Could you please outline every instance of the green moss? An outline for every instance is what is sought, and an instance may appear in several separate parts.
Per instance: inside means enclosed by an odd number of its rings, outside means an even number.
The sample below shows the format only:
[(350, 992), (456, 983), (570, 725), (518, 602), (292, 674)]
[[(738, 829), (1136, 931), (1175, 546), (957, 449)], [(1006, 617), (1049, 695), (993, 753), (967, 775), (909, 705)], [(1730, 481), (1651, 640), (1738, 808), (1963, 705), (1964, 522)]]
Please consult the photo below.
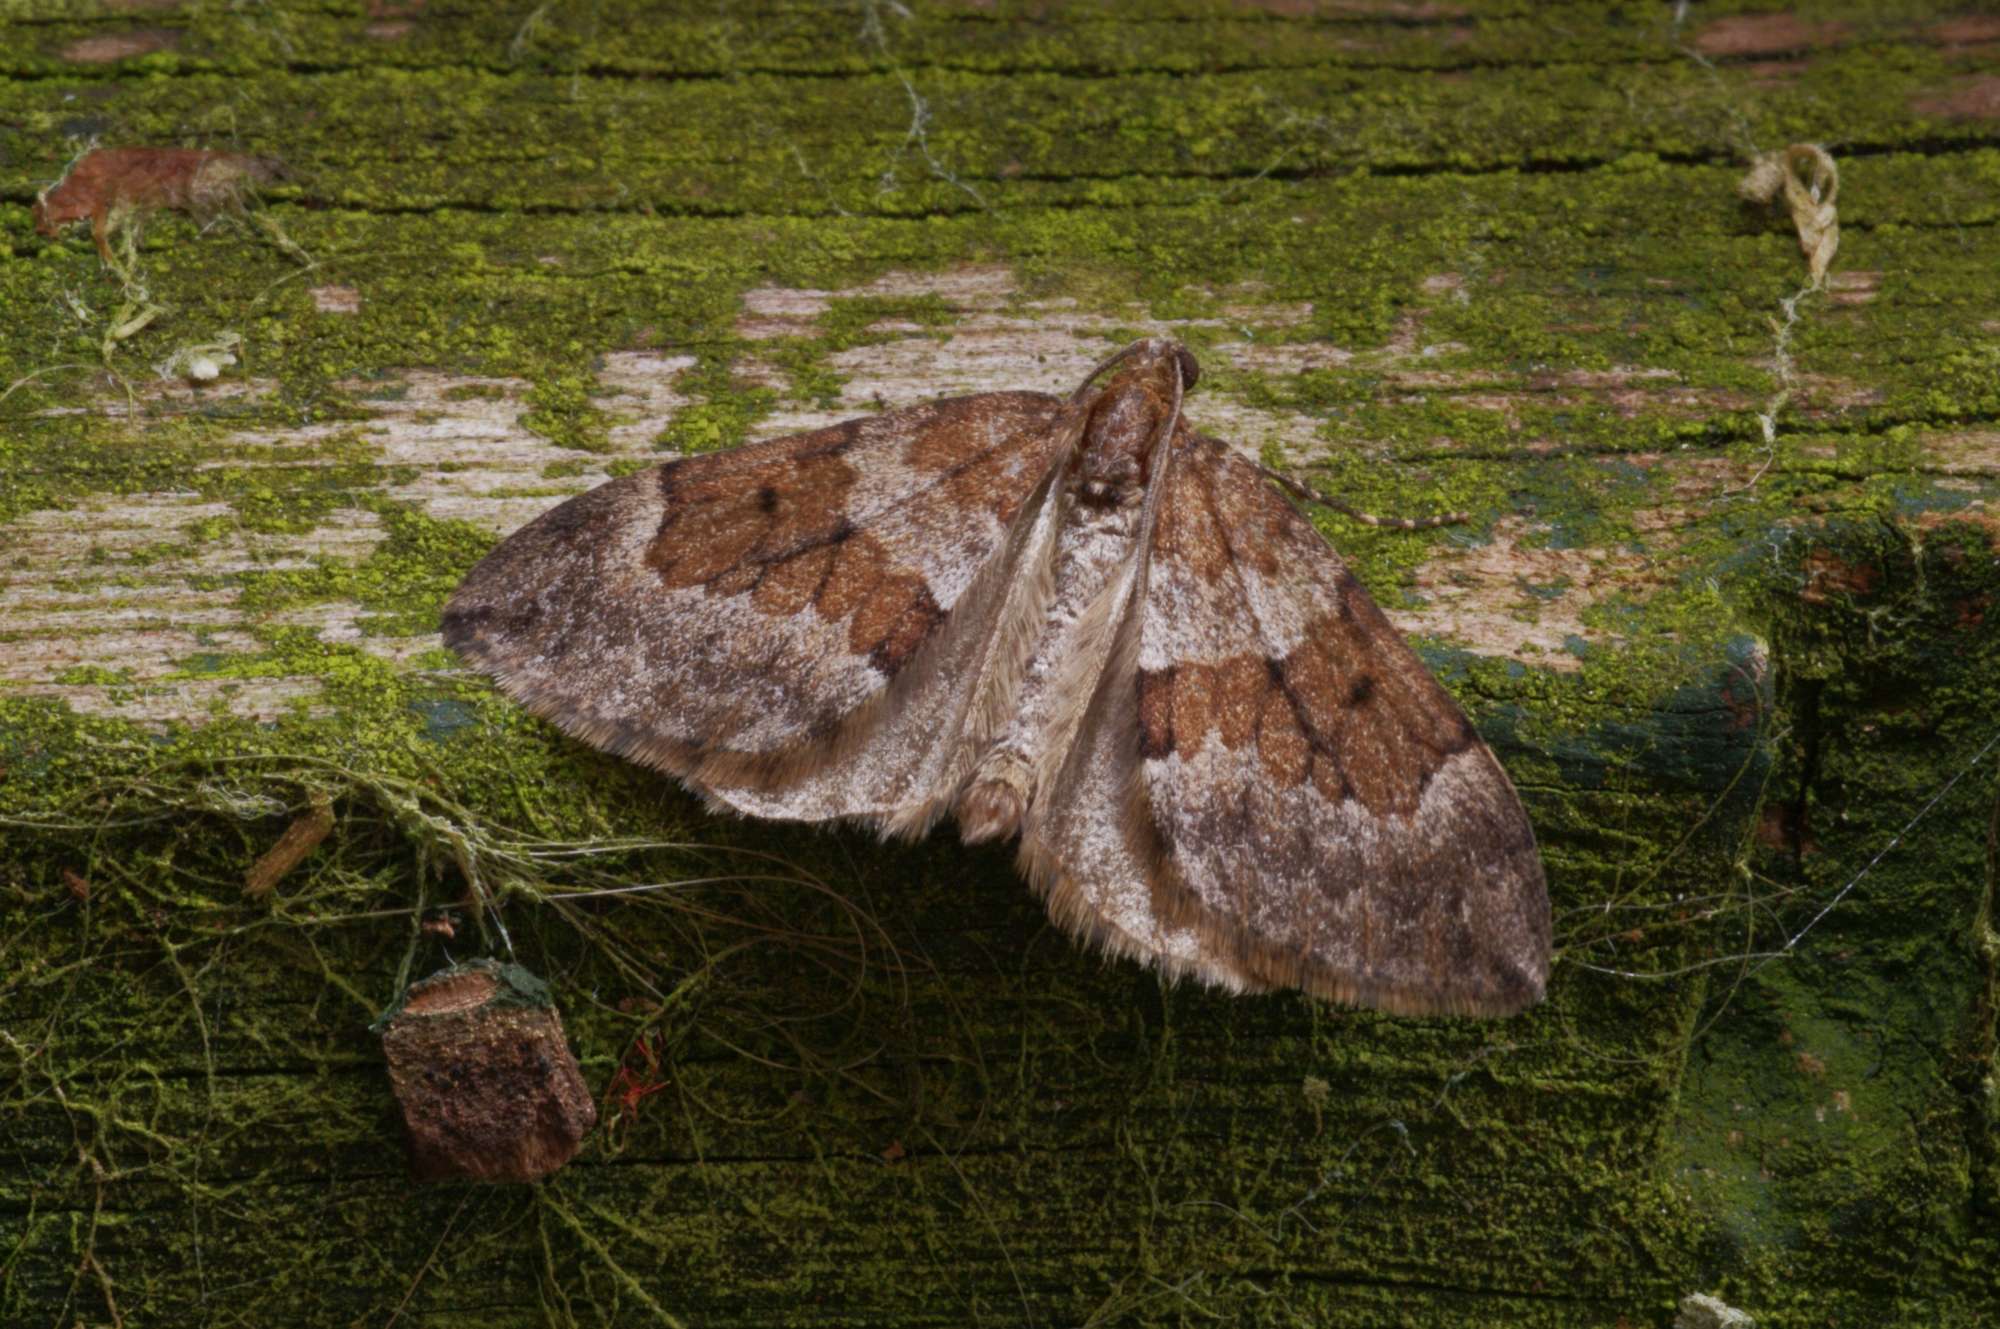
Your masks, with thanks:
[(492, 535), (466, 522), (434, 519), (411, 507), (373, 497), (364, 503), (380, 517), (386, 537), (366, 558), (352, 563), (323, 557), (310, 570), (254, 571), (231, 575), (227, 581), (238, 589), (238, 604), (248, 615), (263, 615), (291, 606), (333, 600), (355, 602), (364, 608), (402, 617), (415, 629), (426, 630), (435, 623), (445, 597), (493, 542)]
[(60, 671), (53, 676), (52, 681), (62, 685), (119, 685), (131, 682), (129, 669), (110, 669), (93, 665), (76, 665)]
[(269, 629), (258, 632), (266, 649), (256, 653), (224, 655), (201, 651), (186, 661), (181, 676), (208, 679), (294, 678), (305, 674), (323, 682), (329, 692), (337, 694), (350, 689), (378, 690), (393, 681), (396, 672), (389, 664), (354, 646), (325, 642), (311, 629)]
[(530, 410), (520, 417), (521, 424), (559, 447), (589, 452), (602, 452), (608, 449), (608, 420), (605, 412), (589, 400), (595, 389), (595, 378), (585, 375), (573, 374), (548, 377), (537, 381), (529, 393)]
[(743, 443), (750, 427), (776, 404), (777, 394), (767, 387), (739, 385), (730, 375), (730, 357), (725, 353), (711, 352), (702, 356), (695, 367), (683, 373), (676, 386), (695, 399), (677, 411), (661, 435), (662, 445), (690, 454), (720, 450)]
[(192, 470), (193, 449), (171, 436), (142, 442), (114, 431), (90, 430), (73, 421), (33, 422), (0, 435), (0, 520), (10, 521), (29, 511), (64, 505), (88, 493), (127, 494), (170, 487), (174, 480)]
[[(365, 922), (373, 908), (462, 902), (466, 883), (446, 828), (472, 835), (523, 963), (562, 978), (568, 1018), (594, 1085), (651, 1046), (672, 1088), (624, 1106), (599, 1148), (638, 1161), (665, 1147), (723, 1155), (773, 1138), (820, 1160), (775, 1185), (732, 1167), (712, 1173), (761, 1232), (892, 1211), (905, 1231), (947, 1239), (974, 1213), (1029, 1215), (1046, 1195), (1088, 1191), (1099, 1197), (1068, 1235), (1100, 1255), (1063, 1264), (1078, 1315), (1131, 1296), (1133, 1271), (1181, 1267), (1228, 1250), (1368, 1268), (1389, 1240), (1408, 1258), (1498, 1279), (1563, 1258), (1543, 1244), (1579, 1203), (1600, 1220), (1591, 1257), (1617, 1272), (1621, 1304), (1668, 1299), (1692, 1276), (1783, 1317), (1794, 1280), (1811, 1278), (1821, 1312), (1851, 1225), (1883, 1220), (1881, 1196), (1928, 1193), (1940, 1180), (1893, 1108), (1938, 1079), (1937, 1049), (1961, 1029), (1937, 997), (1962, 989), (1959, 972), (1936, 971), (1921, 992), (1852, 987), (1830, 1008), (1823, 988), (1768, 971), (1754, 996), (1717, 982), (1652, 987), (1566, 968), (1551, 1007), (1510, 1035), (1511, 1052), (1496, 1060), (1484, 1028), (1404, 1024), (1282, 1001), (1225, 1002), (1193, 991), (1162, 994), (1130, 970), (1103, 971), (1039, 926), (1001, 854), (975, 859), (971, 881), (948, 844), (865, 851), (900, 884), (888, 942), (914, 970), (860, 989), (874, 1016), (855, 1026), (786, 948), (700, 983), (709, 1000), (656, 1004), (636, 978), (723, 946), (737, 924), (624, 908), (613, 918), (549, 909), (550, 888), (703, 873), (685, 852), (599, 848), (582, 878), (551, 867), (517, 876), (498, 827), (644, 829), (661, 840), (694, 809), (634, 772), (561, 743), (480, 688), (423, 684), (288, 631), (268, 635), (265, 655), (215, 661), (219, 676), (322, 675), (338, 697), (333, 719), (302, 712), (266, 732), (228, 721), (148, 747), (142, 767), (110, 745), (122, 728), (9, 702), (0, 759), (34, 783), (0, 785), (11, 818), (108, 792), (123, 819), (186, 787), (208, 800), (120, 841), (121, 857), (175, 867), (171, 941), (191, 966), (230, 947), (232, 975), (296, 973), (310, 991), (333, 974), (374, 1003), (392, 994), (408, 930)], [(1561, 788), (1521, 765), (1565, 910), (1599, 899), (1621, 874), (1652, 874), (1630, 909), (1724, 878), (1737, 845), (1676, 841), (1712, 780), (1643, 745)], [(602, 1242), (620, 1230), (604, 1208), (648, 1204), (657, 1257), (616, 1240), (605, 1248), (645, 1285), (713, 1239), (714, 1211), (592, 1170), (587, 1161), (552, 1192)], [(264, 928), (227, 884), (283, 827), (305, 784), (334, 787), (343, 830), (279, 892), (279, 929)], [(8, 866), (10, 889), (43, 900), (65, 864), (105, 884), (119, 877), (82, 825), (39, 832), (42, 856)], [(379, 1146), (380, 1089), (364, 1076), (316, 1111), (311, 1137), (335, 1156)], [(792, 927), (837, 936), (840, 908), (782, 883), (752, 883), (708, 901), (743, 911), (746, 938), (772, 908)], [(1617, 965), (1669, 967), (1740, 948), (1734, 922), (1619, 944)], [(1604, 713), (1585, 688), (1528, 691), (1481, 661), (1460, 682), (1479, 694), (1531, 697), (1535, 715)], [(779, 850), (808, 871), (845, 872), (860, 842), (760, 831), (741, 842)], [(317, 1065), (366, 1067), (363, 1000), (330, 1043), (278, 1046)], [(830, 1274), (805, 1248), (765, 1255), (758, 1283), (772, 1294)], [(102, 1038), (177, 1016), (138, 987), (126, 1007), (99, 999)], [(1913, 611), (1931, 613), (1991, 581), (1935, 569)], [(738, 1060), (715, 1060), (715, 1038), (795, 1068), (779, 1094)], [(1034, 978), (994, 1008), (994, 951), (1025, 957)], [(1257, 1305), (1251, 1286), (1217, 1276), (1197, 1289), (1211, 1312)], [(169, 1133), (117, 1139), (181, 1167), (205, 1155)], [(553, 1256), (580, 1289), (606, 1276), (598, 1256), (559, 1242)], [(83, 1101), (130, 1117), (145, 1082), (124, 1080)], [(969, 904), (1001, 929), (973, 939), (936, 929)], [(881, 1068), (835, 1073), (827, 1059), (858, 1035)], [(1208, 1133), (1233, 1122), (1271, 1146), (1215, 1150)], [(233, 1098), (246, 1124), (289, 1109), (289, 1098)], [(773, 1038), (768, 1018), (791, 1004), (810, 1036)], [(1571, 958), (1596, 961), (1608, 937), (1571, 929)], [(1553, 1167), (1568, 1180), (1562, 1200), (1517, 1182)], [(413, 549), (451, 549), (421, 524), (398, 529)], [(1663, 1148), (1674, 1162), (1666, 1181), (1635, 1185)], [(1880, 1269), (1931, 1258), (1920, 1245), (1884, 1253)], [(1931, 1231), (1950, 1214), (1916, 1208), (1897, 1217)], [(1518, 1110), (1525, 1093), (1536, 1106), (1520, 1123), (1467, 1131)], [(1745, 1144), (1729, 1141), (1743, 1102), (1756, 1114)], [(1316, 1105), (1298, 1097), (1301, 1073), (1327, 1086)], [(1014, 1255), (1051, 1271), (1050, 1254), (1021, 1244)], [(72, 1023), (73, 1055), (89, 1055), (93, 1034)], [(725, 845), (748, 828), (699, 822)], [(1194, 1220), (1216, 1202), (1232, 1210), (1224, 1224)], [(957, 1173), (934, 1166), (940, 1148), (961, 1153)], [(987, 1016), (953, 1016), (977, 992)], [(371, 1231), (392, 1242), (401, 1225), (377, 1218)], [(1640, 845), (1673, 848), (1651, 861), (1628, 856)], [(1672, 1271), (1635, 1288), (1631, 1269)], [(1609, 732), (1582, 750), (1617, 753)], [(231, 1185), (265, 1194), (256, 1171)], [(951, 1057), (922, 1070), (941, 1038)], [(296, 1135), (271, 1161), (297, 1159)], [(620, 956), (652, 957), (626, 974)]]
[[(1861, 1276), (1921, 1289), (1908, 1270), (1955, 1268), (1952, 1252), (1970, 1237), (1965, 1151), (1984, 1152), (1962, 1116), (1957, 1057), (1989, 1058), (1993, 1031), (1979, 1000), (1981, 960), (1964, 942), (1977, 926), (1978, 833), (1948, 806), (1935, 808), (1913, 837), (1900, 824), (1962, 774), (1982, 731), (1965, 710), (1992, 675), (1992, 636), (1967, 627), (1957, 606), (1990, 592), (1993, 568), (1982, 538), (1963, 525), (1931, 547), (1915, 551), (1888, 527), (1854, 523), (1796, 539), (1793, 553), (1810, 569), (1830, 558), (1882, 570), (1871, 590), (1830, 599), (1808, 579), (1765, 582), (1781, 674), (1779, 702), (1794, 719), (1780, 782), (1798, 789), (1778, 828), (1746, 857), (1743, 891), (1778, 904), (1743, 946), (1783, 956), (1718, 969), (1716, 1023), (1691, 1065), (1674, 1142), (1678, 1165), (1716, 1219), (1714, 1256), (1729, 1275), (1777, 1304), (1805, 1269), (1849, 1267)], [(1893, 636), (1864, 629), (1887, 616), (1904, 625)], [(1863, 1227), (1882, 1239), (1853, 1245)]]

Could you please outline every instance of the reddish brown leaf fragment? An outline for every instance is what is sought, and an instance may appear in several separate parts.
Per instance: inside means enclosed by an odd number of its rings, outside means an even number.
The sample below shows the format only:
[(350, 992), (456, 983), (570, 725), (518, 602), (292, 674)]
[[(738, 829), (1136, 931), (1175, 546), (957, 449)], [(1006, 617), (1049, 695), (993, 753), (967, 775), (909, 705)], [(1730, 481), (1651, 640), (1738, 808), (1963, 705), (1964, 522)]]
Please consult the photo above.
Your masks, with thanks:
[(123, 213), (139, 214), (164, 207), (205, 218), (242, 203), (250, 188), (279, 179), (284, 169), (278, 160), (195, 148), (96, 148), (76, 160), (64, 177), (40, 196), (31, 211), (38, 232), (53, 238), (64, 225), (88, 218), (91, 222), (94, 241), (105, 263), (113, 263), (108, 239), (114, 217)]

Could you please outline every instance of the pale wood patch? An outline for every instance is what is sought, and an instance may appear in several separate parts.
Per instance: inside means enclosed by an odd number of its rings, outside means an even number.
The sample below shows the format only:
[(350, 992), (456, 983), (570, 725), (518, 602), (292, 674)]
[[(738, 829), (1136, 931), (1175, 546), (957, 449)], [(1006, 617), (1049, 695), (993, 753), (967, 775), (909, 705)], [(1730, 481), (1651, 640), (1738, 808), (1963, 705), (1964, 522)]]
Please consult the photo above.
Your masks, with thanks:
[[(1747, 408), (1735, 395), (1684, 387), (1672, 371), (1643, 365), (1521, 376), (1435, 367), (1458, 347), (1425, 336), (1426, 319), (1441, 302), (1468, 298), (1461, 273), (1432, 274), (1382, 347), (1366, 350), (1278, 340), (1313, 312), (1252, 285), (1216, 293), (1215, 317), (1164, 321), (1140, 304), (1086, 307), (1073, 297), (1029, 298), (1005, 266), (977, 265), (936, 273), (892, 272), (847, 290), (759, 288), (745, 294), (737, 331), (742, 338), (819, 336), (819, 319), (839, 300), (937, 298), (951, 313), (943, 327), (885, 318), (873, 331), (884, 339), (834, 354), (827, 365), (845, 381), (830, 402), (785, 401), (751, 427), (752, 439), (781, 436), (943, 396), (1023, 388), (1062, 393), (1134, 332), (1178, 338), (1209, 329), (1205, 363), (1280, 379), (1308, 371), (1365, 370), (1412, 402), (1447, 395), (1457, 406), (1514, 418), (1520, 407), (1607, 405), (1631, 416), (1694, 415)], [(439, 644), (436, 635), (380, 636), (379, 611), (346, 601), (318, 602), (255, 615), (239, 604), (234, 577), (366, 559), (386, 534), (373, 513), (340, 507), (304, 534), (260, 535), (233, 527), (231, 506), (184, 491), (89, 499), (68, 510), (30, 513), (0, 532), (17, 557), (0, 568), (0, 633), (13, 633), (0, 684), (145, 721), (200, 721), (215, 708), (269, 719), (316, 695), (317, 680), (174, 678), (190, 655), (257, 651), (253, 627), (302, 627), (327, 642), (351, 644), (402, 667)], [(316, 465), (342, 435), (358, 436), (364, 456), (390, 472), (379, 493), (436, 519), (467, 521), (498, 536), (607, 479), (614, 461), (652, 461), (662, 432), (689, 400), (679, 383), (696, 357), (653, 349), (608, 353), (597, 365), (595, 405), (609, 416), (600, 451), (566, 449), (528, 428), (530, 382), (410, 368), (342, 386), (372, 412), (366, 423), (244, 427), (229, 442), (273, 450), (269, 459), (205, 461), (207, 468)], [(1575, 668), (1565, 643), (1597, 640), (1581, 617), (1600, 596), (1645, 575), (1640, 556), (1527, 548), (1518, 522), (1485, 547), (1440, 546), (1414, 587), (1424, 606), (1390, 611), (1397, 627), (1550, 668)], [(1274, 454), (1302, 467), (1327, 453), (1323, 422), (1311, 414), (1254, 406), (1229, 395), (1222, 375), (1187, 400), (1189, 421), (1248, 457)], [(268, 400), (275, 384), (228, 378), (200, 388), (151, 380), (135, 384), (143, 410), (183, 410)], [(1941, 467), (1985, 474), (1996, 447), (1982, 435), (1939, 436)], [(1866, 390), (1829, 382), (1806, 385), (1805, 400), (1831, 409), (1867, 403)], [(792, 389), (777, 364), (748, 354), (731, 367), (738, 381)], [(325, 286), (312, 294), (328, 313), (359, 309), (361, 291)], [(53, 682), (80, 664), (117, 673), (122, 684)], [(66, 409), (126, 418), (122, 392)], [(204, 542), (161, 555), (202, 520), (216, 528)], [(1520, 588), (1562, 583), (1560, 594), (1531, 596)], [(1873, 293), (1858, 280), (1847, 294)]]

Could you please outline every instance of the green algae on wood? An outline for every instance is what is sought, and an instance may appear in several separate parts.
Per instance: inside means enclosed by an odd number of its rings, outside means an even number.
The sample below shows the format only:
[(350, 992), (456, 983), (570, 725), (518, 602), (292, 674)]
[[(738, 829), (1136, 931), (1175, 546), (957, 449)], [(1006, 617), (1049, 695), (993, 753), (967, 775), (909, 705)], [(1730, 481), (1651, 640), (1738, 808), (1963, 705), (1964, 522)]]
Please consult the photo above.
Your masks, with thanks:
[[(1712, 1288), (1771, 1323), (1970, 1319), (1992, 1302), (1996, 1192), (1988, 789), (1970, 774), (1863, 879), (1854, 876), (1975, 753), (1993, 691), (1994, 299), (1993, 121), (1945, 109), (1991, 62), (1942, 9), (1845, 5), (1791, 31), (1735, 6), (1613, 28), (1601, 6), (1566, 6), (1562, 34), (1522, 5), (1356, 17), (1189, 3), (1141, 26), (1100, 4), (1027, 23), (1021, 6), (884, 8), (885, 40), (702, 10), (621, 42), (615, 5), (519, 16), (184, 9), (41, 17), (0, 91), (0, 384), (41, 372), (0, 404), (0, 569), (36, 597), (0, 651), (60, 649), (55, 698), (0, 688), (1, 1116), (21, 1162), (0, 1192), (0, 1319), (189, 1318), (218, 1295), (221, 1248), (244, 1315), (345, 1323), (411, 1312), (520, 1320), (1156, 1322), (1664, 1322), (1681, 1292)], [(806, 412), (873, 409), (857, 387), (891, 358), (960, 368), (1000, 342), (1059, 356), (1159, 321), (1184, 330), (1213, 371), (1191, 403), (1241, 443), (1393, 513), (1473, 508), (1470, 528), (1403, 536), (1320, 520), (1493, 738), (1531, 803), (1558, 899), (1566, 956), (1549, 1006), (1506, 1027), (1409, 1024), (1277, 998), (1231, 1003), (1094, 963), (1049, 929), (1001, 855), (718, 821), (666, 784), (567, 743), (461, 675), (429, 639), (438, 601), (508, 513), (675, 449), (721, 446)], [(407, 965), (467, 954), (484, 899), (572, 1008), (584, 1073), (615, 1122), (549, 1187), (480, 1201), (413, 1193), (388, 1164), (393, 1113), (366, 1030)], [(25, 206), (88, 132), (184, 139), (230, 132), (306, 169), (267, 205), (321, 266), (308, 274), (247, 230), (159, 219), (139, 258), (167, 318), (118, 351), (137, 417), (67, 297), (101, 320), (117, 302), (84, 241), (35, 238)], [(1792, 344), (1805, 385), (1764, 440), (1773, 309), (1801, 278), (1786, 227), (1734, 203), (1735, 110), (1756, 137), (1844, 137), (1841, 267)], [(317, 795), (338, 827), (266, 907), (241, 900), (241, 873)], [(150, 387), (152, 362), (225, 326), (245, 335), (240, 376), (211, 394)], [(101, 64), (62, 56), (72, 42), (148, 27), (187, 35)], [(518, 449), (484, 513), (463, 505), (484, 450)], [(757, 292), (822, 292), (781, 328), (748, 314)], [(901, 71), (925, 100), (936, 166), (915, 145)], [(1007, 271), (1008, 292), (982, 305), (966, 269)], [(1787, 958), (1763, 959), (1855, 882)], [(397, 448), (459, 429), (450, 460)], [(609, 1101), (625, 1067), (653, 1092)], [(647, 374), (675, 391), (634, 405)]]

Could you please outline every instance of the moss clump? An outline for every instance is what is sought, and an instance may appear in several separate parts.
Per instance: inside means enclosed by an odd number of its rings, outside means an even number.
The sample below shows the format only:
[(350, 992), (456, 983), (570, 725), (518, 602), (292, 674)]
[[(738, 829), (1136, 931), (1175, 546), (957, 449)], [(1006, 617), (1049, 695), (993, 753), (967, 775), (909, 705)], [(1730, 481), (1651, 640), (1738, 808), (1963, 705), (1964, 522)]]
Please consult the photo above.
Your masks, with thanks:
[(529, 394), (530, 410), (520, 417), (521, 424), (560, 447), (587, 452), (602, 452), (608, 448), (608, 416), (590, 400), (596, 386), (593, 377), (571, 374), (553, 376), (536, 381)]
[(679, 409), (660, 436), (660, 446), (681, 452), (694, 453), (724, 450), (744, 442), (752, 425), (769, 412), (778, 399), (777, 392), (763, 386), (747, 386), (734, 382), (724, 358), (705, 356), (701, 364), (684, 374), (679, 384), (699, 399)]
[(403, 635), (433, 630), (445, 598), (495, 540), (489, 533), (466, 522), (435, 519), (412, 507), (365, 495), (354, 501), (379, 516), (386, 537), (358, 563), (326, 558), (304, 571), (251, 571), (228, 575), (222, 582), (236, 587), (238, 604), (248, 615), (262, 616), (284, 608), (316, 602), (347, 601), (403, 624)]

